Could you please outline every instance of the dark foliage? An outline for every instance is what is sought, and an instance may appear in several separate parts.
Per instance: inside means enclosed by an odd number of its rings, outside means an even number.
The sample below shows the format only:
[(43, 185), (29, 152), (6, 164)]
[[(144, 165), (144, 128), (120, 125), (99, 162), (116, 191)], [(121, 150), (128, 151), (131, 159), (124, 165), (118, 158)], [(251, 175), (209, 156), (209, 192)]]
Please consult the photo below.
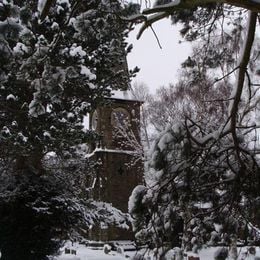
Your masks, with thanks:
[[(105, 101), (105, 97), (109, 97), (113, 89), (127, 89), (129, 82), (129, 76), (125, 64), (126, 44), (124, 40), (127, 34), (126, 24), (118, 19), (123, 8), (119, 1), (71, 1), (58, 1), (51, 7), (45, 20), (40, 20), (40, 6), (37, 6), (38, 1), (0, 0), (0, 144), (1, 181), (0, 220), (0, 246), (4, 260), (42, 260), (56, 252), (64, 239), (68, 238), (71, 228), (77, 229), (78, 222), (82, 224), (82, 216), (87, 224), (93, 224), (93, 219), (102, 218), (98, 212), (100, 206), (93, 202), (88, 204), (81, 201), (82, 187), (85, 183), (82, 176), (92, 172), (88, 168), (83, 174), (79, 166), (66, 165), (66, 169), (62, 169), (61, 165), (52, 164), (57, 170), (51, 169), (42, 161), (50, 151), (63, 160), (74, 157), (79, 144), (86, 143), (97, 137), (94, 133), (83, 129), (83, 120), (86, 115)], [(107, 215), (112, 219), (113, 214), (111, 208), (107, 207)], [(87, 208), (89, 215), (85, 214)]]
[(68, 231), (79, 222), (80, 216), (80, 212), (74, 208), (73, 202), (63, 196), (66, 192), (63, 186), (50, 176), (46, 177), (42, 176), (37, 176), (28, 170), (21, 175), (14, 175), (5, 182), (2, 177), (1, 189), (0, 212), (0, 246), (2, 254), (2, 259), (7, 260), (41, 260), (48, 259), (47, 255), (52, 255), (58, 251), (64, 239), (68, 238)]

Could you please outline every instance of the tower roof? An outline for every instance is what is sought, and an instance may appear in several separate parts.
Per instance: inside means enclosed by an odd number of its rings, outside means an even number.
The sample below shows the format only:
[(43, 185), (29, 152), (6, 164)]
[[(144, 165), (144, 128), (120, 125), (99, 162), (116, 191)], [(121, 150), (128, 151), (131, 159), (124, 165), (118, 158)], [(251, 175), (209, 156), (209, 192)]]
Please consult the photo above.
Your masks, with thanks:
[(112, 94), (110, 98), (115, 99), (130, 101), (139, 102), (143, 103), (143, 101), (138, 99), (132, 94), (130, 90), (120, 91), (122, 90), (114, 90), (111, 92)]

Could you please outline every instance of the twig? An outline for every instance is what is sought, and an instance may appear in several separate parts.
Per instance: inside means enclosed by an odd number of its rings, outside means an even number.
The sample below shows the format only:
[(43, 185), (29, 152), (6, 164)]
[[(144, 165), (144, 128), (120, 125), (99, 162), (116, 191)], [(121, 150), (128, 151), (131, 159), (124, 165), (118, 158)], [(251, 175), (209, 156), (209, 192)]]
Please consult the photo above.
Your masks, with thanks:
[(156, 39), (160, 49), (162, 49), (162, 47), (160, 43), (159, 39), (155, 31), (152, 26), (151, 24), (150, 27)]
[(227, 77), (231, 74), (234, 73), (238, 68), (239, 70), (239, 66), (238, 66), (226, 74), (222, 77), (221, 78), (217, 78), (213, 84), (214, 84), (222, 80)]

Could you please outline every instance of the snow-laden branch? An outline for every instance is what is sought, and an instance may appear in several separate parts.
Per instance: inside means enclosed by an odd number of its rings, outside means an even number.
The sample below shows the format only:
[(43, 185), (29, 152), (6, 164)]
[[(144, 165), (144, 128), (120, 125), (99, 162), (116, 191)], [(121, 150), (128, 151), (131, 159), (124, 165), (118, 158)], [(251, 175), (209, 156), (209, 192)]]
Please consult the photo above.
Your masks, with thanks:
[(260, 1), (254, 0), (180, 0), (176, 0), (167, 4), (159, 5), (152, 8), (146, 9), (143, 12), (143, 14), (151, 14), (159, 12), (168, 12), (169, 14), (175, 12), (173, 11), (189, 9), (199, 6), (207, 5), (213, 3), (220, 3), (227, 4), (238, 7), (250, 10), (255, 12), (259, 12), (260, 10)]
[(205, 6), (209, 4), (219, 3), (220, 4), (226, 4), (237, 7), (249, 10), (255, 12), (260, 12), (260, 1), (256, 0), (175, 0), (171, 2), (166, 4), (156, 6), (152, 8), (145, 9), (140, 16), (142, 21), (144, 21), (142, 26), (137, 36), (137, 40), (141, 37), (144, 31), (154, 23), (167, 17), (177, 11), (193, 9), (199, 6)]

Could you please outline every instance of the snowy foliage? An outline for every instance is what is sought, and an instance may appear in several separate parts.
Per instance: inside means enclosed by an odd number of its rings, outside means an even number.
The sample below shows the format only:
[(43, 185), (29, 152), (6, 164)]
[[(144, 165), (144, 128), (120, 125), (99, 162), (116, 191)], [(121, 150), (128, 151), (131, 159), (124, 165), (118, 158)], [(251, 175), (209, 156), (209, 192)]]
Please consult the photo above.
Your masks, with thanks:
[[(148, 173), (146, 175), (146, 187), (135, 189), (132, 195), (130, 212), (133, 218), (133, 223), (137, 239), (158, 249), (159, 256), (161, 247), (171, 248), (178, 246), (197, 252), (203, 245), (232, 244), (236, 240), (237, 236), (246, 243), (248, 239), (258, 240), (259, 214), (259, 183), (260, 161), (259, 124), (255, 119), (259, 111), (259, 78), (253, 65), (259, 64), (255, 57), (258, 47), (258, 38), (254, 40), (256, 19), (256, 13), (246, 14), (242, 12), (234, 19), (235, 8), (228, 7), (229, 12), (221, 6), (210, 5), (206, 8), (198, 8), (186, 13), (177, 11), (171, 16), (186, 25), (187, 32), (182, 31), (190, 40), (201, 39), (204, 48), (194, 48), (194, 55), (188, 58), (183, 65), (184, 72), (179, 82), (175, 87), (161, 89), (161, 99), (151, 105), (151, 109), (157, 110), (153, 122), (160, 132), (151, 151)], [(230, 26), (220, 28), (218, 23), (221, 18)], [(206, 32), (204, 27), (193, 26), (206, 24), (212, 29)], [(222, 41), (224, 49), (216, 47), (218, 40)], [(235, 35), (236, 46), (229, 35)], [(239, 51), (240, 59), (236, 59)]]
[[(30, 1), (15, 2), (7, 1), (1, 3), (0, 42), (1, 59), (0, 64), (0, 76), (1, 120), (0, 129), (9, 128), (9, 137), (0, 135), (0, 142), (2, 147), (13, 144), (13, 148), (7, 154), (14, 156), (24, 154), (28, 155), (36, 153), (43, 154), (50, 151), (60, 152), (69, 149), (73, 145), (83, 142), (91, 138), (91, 133), (87, 134), (83, 131), (82, 121), (87, 112), (92, 111), (103, 98), (109, 96), (112, 89), (127, 88), (129, 81), (129, 76), (126, 70), (121, 69), (124, 62), (126, 44), (123, 39), (127, 34), (125, 23), (119, 21), (116, 12), (120, 13), (122, 9), (121, 5), (116, 1), (110, 2), (84, 1), (74, 7), (72, 1), (59, 1), (50, 9), (48, 17), (41, 23), (37, 9), (40, 10), (45, 1), (39, 1), (39, 5)], [(27, 138), (26, 144), (19, 138), (18, 132)], [(67, 117), (72, 113), (75, 117)], [(48, 133), (48, 137), (43, 133)]]
[[(83, 119), (86, 113), (93, 110), (111, 95), (111, 90), (127, 88), (129, 83), (129, 73), (124, 65), (127, 45), (124, 39), (127, 35), (126, 23), (118, 18), (125, 8), (117, 1), (84, 1), (58, 0), (50, 9), (46, 18), (41, 22), (40, 14), (46, 1), (18, 1), (6, 0), (0, 2), (0, 147), (1, 151), (0, 160), (2, 185), (0, 189), (1, 203), (1, 240), (2, 259), (37, 259), (46, 259), (48, 252), (52, 253), (63, 239), (78, 232), (80, 228), (85, 229), (97, 222), (111, 223), (124, 225), (127, 216), (109, 205), (86, 198), (86, 179), (92, 168), (79, 155), (79, 146), (98, 137), (95, 133), (83, 129)], [(25, 236), (14, 239), (16, 228)], [(33, 245), (24, 246), (23, 241), (30, 241)], [(27, 220), (26, 224), (19, 225), (20, 220)], [(45, 251), (41, 252), (40, 243), (44, 240), (42, 244)], [(6, 242), (9, 235), (10, 248)], [(11, 244), (12, 239), (16, 245)]]
[[(15, 167), (11, 173), (10, 168), (5, 171), (3, 167), (0, 177), (1, 182), (0, 193), (1, 202), (0, 207), (1, 216), (0, 219), (0, 245), (3, 255), (3, 259), (16, 259), (17, 253), (21, 259), (45, 259), (46, 255), (56, 253), (58, 249), (62, 244), (65, 239), (80, 239), (82, 235), (86, 235), (89, 229), (94, 225), (104, 224), (108, 226), (112, 224), (117, 227), (128, 228), (129, 216), (107, 203), (94, 201), (93, 199), (87, 198), (87, 187), (86, 182), (87, 178), (91, 173), (90, 168), (93, 167), (80, 157), (68, 160), (60, 159), (53, 155), (49, 155), (44, 160), (43, 165), (48, 174), (42, 175), (37, 175), (28, 169), (18, 173)], [(23, 241), (29, 241), (25, 245)]]
[[(215, 245), (219, 243), (229, 244), (229, 235), (238, 233), (238, 227), (247, 229), (246, 221), (240, 214), (242, 213), (250, 218), (251, 204), (258, 205), (258, 198), (253, 198), (257, 188), (258, 184), (252, 183), (252, 179), (244, 182), (243, 186), (237, 187), (237, 177), (233, 178), (227, 178), (229, 167), (227, 160), (220, 149), (226, 145), (213, 140), (212, 148), (202, 150), (198, 150), (198, 146), (191, 141), (184, 124), (179, 124), (174, 127), (170, 127), (163, 132), (157, 140), (152, 150), (149, 173), (149, 178), (147, 181), (147, 187), (139, 186), (133, 191), (129, 204), (129, 211), (133, 218), (132, 223), (136, 234), (136, 238), (158, 246), (162, 245), (167, 241), (172, 246), (184, 244), (188, 250), (194, 250), (195, 252), (204, 244)], [(238, 188), (243, 195), (240, 200), (238, 197), (235, 201), (233, 197)], [(258, 169), (251, 165), (251, 175)], [(243, 189), (250, 190), (247, 194), (243, 193)], [(231, 199), (232, 201), (232, 211), (229, 210)], [(184, 232), (182, 240), (178, 237)], [(227, 142), (226, 138), (223, 142)]]

